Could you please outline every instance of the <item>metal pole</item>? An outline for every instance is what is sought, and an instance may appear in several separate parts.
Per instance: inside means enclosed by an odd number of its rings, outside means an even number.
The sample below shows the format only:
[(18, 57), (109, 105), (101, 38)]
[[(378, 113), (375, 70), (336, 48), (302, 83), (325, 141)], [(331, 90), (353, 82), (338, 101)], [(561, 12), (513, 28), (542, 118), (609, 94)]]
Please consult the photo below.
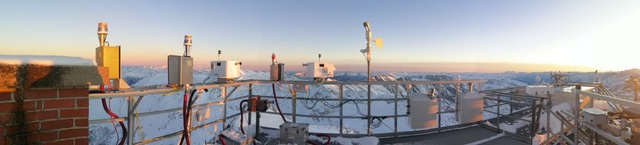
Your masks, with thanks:
[(530, 124), (531, 132), (530, 136), (531, 140), (530, 141), (532, 142), (535, 136), (535, 134), (537, 130), (535, 123), (536, 117), (536, 111), (535, 102), (537, 101), (533, 100), (532, 99), (531, 110), (532, 114), (531, 115), (532, 119), (531, 120), (531, 126)]
[[(135, 119), (133, 115), (128, 113), (127, 115), (128, 131), (129, 135), (128, 133), (127, 144), (129, 145), (133, 145), (134, 141), (135, 133), (134, 134), (135, 124)], [(134, 106), (135, 101), (133, 101), (134, 99), (133, 97), (129, 97), (126, 99), (128, 106), (128, 112), (134, 111), (135, 108), (133, 108)]]
[[(339, 134), (342, 135), (343, 133), (343, 85), (339, 84), (338, 87), (339, 85), (339, 103), (340, 107), (339, 116), (340, 114), (339, 123), (340, 123), (339, 126), (340, 127), (339, 130)], [(293, 114), (295, 114), (294, 112)]]
[(501, 124), (500, 119), (500, 114), (501, 116), (500, 111), (500, 103), (501, 97), (499, 94), (497, 98), (498, 101), (496, 102), (498, 103), (497, 110), (497, 128), (501, 133), (500, 128), (500, 122)]
[(459, 113), (460, 99), (459, 95), (461, 83), (457, 82), (459, 83), (456, 83), (456, 87), (455, 98), (456, 96), (455, 105), (456, 103), (455, 110), (455, 116), (456, 120), (459, 120)]
[[(252, 115), (253, 117), (252, 113), (249, 113), (247, 119), (248, 117), (248, 122), (247, 120), (248, 125), (251, 125), (252, 119)], [(253, 96), (252, 93), (252, 84), (247, 85), (250, 87), (248, 89), (249, 97)]]
[(548, 107), (545, 107), (547, 114), (547, 129), (546, 127), (547, 133), (547, 137), (545, 138), (549, 139), (550, 138), (550, 134), (552, 131), (550, 125), (551, 110), (552, 104), (551, 99), (551, 95), (549, 94), (547, 95), (548, 97), (546, 105)]
[(292, 118), (294, 123), (296, 123), (296, 103), (297, 93), (296, 91), (292, 91)]
[[(260, 126), (260, 111), (255, 111), (256, 117), (256, 124), (255, 131), (254, 140), (259, 140)], [(259, 98), (256, 100), (260, 100), (260, 96), (256, 96)], [(249, 110), (248, 112), (250, 112)]]
[(399, 86), (397, 83), (395, 86), (394, 103), (395, 101), (394, 105), (395, 109), (394, 110), (394, 137), (397, 137), (397, 133), (398, 129), (397, 130), (398, 123), (397, 118), (398, 120), (398, 94)]
[[(223, 99), (223, 118), (222, 116), (223, 122), (223, 130), (224, 130), (228, 129), (226, 128), (227, 110), (228, 99), (226, 95), (226, 87), (221, 87), (220, 90), (220, 94)], [(241, 107), (240, 109), (242, 109)]]
[(579, 131), (578, 133), (579, 122), (578, 120), (580, 108), (579, 107), (579, 101), (580, 97), (579, 90), (576, 89), (575, 105), (574, 112), (574, 122), (575, 124), (573, 132), (574, 134), (574, 143), (578, 144), (578, 139)]
[[(367, 88), (368, 86), (367, 91), (368, 95), (367, 96), (367, 118), (368, 116), (367, 125), (367, 134), (370, 136), (372, 134), (371, 129), (372, 116), (371, 115), (371, 85), (372, 84), (368, 83)], [(370, 60), (368, 60), (367, 63), (367, 70), (368, 82), (372, 82), (371, 81), (370, 72)], [(367, 44), (369, 50), (369, 41)]]
[(441, 105), (442, 97), (439, 97), (437, 101), (438, 103), (438, 108), (437, 112), (438, 118), (438, 132), (441, 132), (441, 110), (442, 112), (441, 108), (442, 110)]

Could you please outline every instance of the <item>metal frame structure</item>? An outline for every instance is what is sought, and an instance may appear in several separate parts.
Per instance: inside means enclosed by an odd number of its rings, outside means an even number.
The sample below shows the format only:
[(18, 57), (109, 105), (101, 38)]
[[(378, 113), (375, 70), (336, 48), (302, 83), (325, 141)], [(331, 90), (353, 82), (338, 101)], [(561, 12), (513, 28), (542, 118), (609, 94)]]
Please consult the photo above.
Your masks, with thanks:
[[(340, 129), (338, 134), (328, 134), (332, 136), (356, 137), (369, 136), (375, 136), (381, 138), (387, 138), (422, 135), (454, 129), (479, 123), (462, 124), (450, 126), (442, 126), (440, 118), (441, 114), (446, 113), (454, 113), (458, 110), (458, 106), (453, 110), (445, 110), (439, 109), (438, 113), (438, 127), (429, 129), (410, 131), (398, 131), (398, 117), (408, 117), (406, 113), (398, 114), (398, 102), (406, 100), (408, 98), (400, 98), (401, 94), (400, 85), (406, 85), (407, 96), (411, 92), (411, 85), (444, 84), (456, 84), (456, 85), (477, 83), (476, 87), (480, 88), (480, 84), (486, 82), (485, 80), (456, 80), (454, 81), (373, 81), (369, 82), (351, 81), (345, 81), (325, 82), (320, 85), (337, 85), (339, 89), (337, 98), (297, 98), (295, 94), (290, 97), (276, 97), (280, 99), (290, 99), (294, 105), (297, 100), (311, 100), (336, 101), (343, 104), (346, 101), (367, 101), (368, 108), (371, 108), (371, 101), (394, 101), (394, 115), (374, 116), (369, 112), (364, 116), (344, 116), (342, 105), (340, 106), (339, 116), (322, 116), (302, 114), (295, 113), (295, 105), (292, 108), (292, 113), (283, 113), (284, 115), (291, 116), (295, 123), (296, 117), (306, 117), (336, 119), (340, 120), (339, 127)], [(127, 98), (128, 112), (127, 116), (113, 119), (97, 119), (88, 121), (91, 124), (98, 124), (111, 122), (111, 120), (120, 121), (127, 121), (129, 133), (128, 144), (139, 144), (152, 142), (182, 135), (183, 131), (178, 131), (161, 136), (143, 140), (139, 142), (134, 142), (135, 134), (135, 125), (133, 113), (137, 110), (138, 105), (145, 95), (173, 93), (182, 91), (183, 90), (172, 88), (168, 88), (161, 86), (144, 86), (115, 93), (95, 94), (90, 94), (88, 99), (117, 98)], [(252, 87), (248, 87), (250, 96), (243, 96), (228, 98), (241, 86), (259, 84), (264, 84), (275, 83), (289, 85), (297, 84), (306, 85), (318, 85), (311, 81), (295, 81), (291, 82), (283, 81), (278, 82), (274, 81), (251, 80), (220, 84), (192, 84), (188, 89), (192, 90), (215, 89), (220, 89), (220, 96), (223, 100), (202, 104), (194, 105), (193, 108), (204, 108), (219, 105), (223, 105), (223, 117), (191, 128), (189, 132), (212, 124), (223, 123), (223, 129), (226, 129), (228, 120), (240, 115), (240, 113), (232, 114), (227, 114), (228, 102), (249, 98), (252, 94)], [(378, 117), (393, 118), (394, 122), (393, 128), (393, 132), (387, 133), (373, 133), (368, 130), (366, 134), (345, 134), (343, 127), (343, 119), (367, 119), (370, 129), (371, 119), (366, 118)], [(502, 117), (517, 118), (505, 113), (500, 113), (500, 106), (513, 104), (524, 105), (532, 105), (530, 109), (534, 112), (541, 109), (536, 103), (538, 99), (543, 100), (545, 97), (525, 96), (521, 96), (496, 92), (483, 92), (488, 94), (485, 100), (498, 101), (497, 105), (489, 106), (484, 107), (498, 107), (498, 112), (484, 111), (487, 112), (497, 114), (496, 118), (484, 120), (496, 120), (499, 124)], [(394, 98), (386, 98), (348, 99), (344, 98), (344, 87), (350, 85), (389, 85), (395, 88), (393, 92)], [(169, 109), (139, 113), (137, 116), (141, 117), (173, 112), (179, 112), (183, 108), (172, 108)], [(504, 100), (500, 98), (516, 98), (534, 100), (529, 102), (523, 102)], [(270, 114), (277, 114), (272, 112), (263, 112)], [(228, 92), (227, 91), (231, 86), (232, 90)], [(500, 131), (498, 124), (497, 130)], [(536, 131), (532, 131), (532, 136), (535, 132)], [(440, 109), (440, 100), (438, 103)], [(488, 96), (497, 96), (497, 98), (493, 97)]]

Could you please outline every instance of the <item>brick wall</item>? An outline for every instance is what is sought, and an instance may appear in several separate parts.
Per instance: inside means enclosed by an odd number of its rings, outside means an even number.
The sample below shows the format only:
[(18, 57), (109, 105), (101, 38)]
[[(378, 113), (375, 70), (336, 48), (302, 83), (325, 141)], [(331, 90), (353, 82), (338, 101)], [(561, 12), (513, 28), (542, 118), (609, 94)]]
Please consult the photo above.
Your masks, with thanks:
[[(88, 144), (88, 88), (74, 87), (72, 88), (37, 88), (21, 91), (19, 90), (11, 92), (0, 92), (0, 137), (0, 144), (14, 144), (18, 143), (35, 144), (50, 144), (81, 145)], [(24, 101), (17, 100), (21, 95)]]

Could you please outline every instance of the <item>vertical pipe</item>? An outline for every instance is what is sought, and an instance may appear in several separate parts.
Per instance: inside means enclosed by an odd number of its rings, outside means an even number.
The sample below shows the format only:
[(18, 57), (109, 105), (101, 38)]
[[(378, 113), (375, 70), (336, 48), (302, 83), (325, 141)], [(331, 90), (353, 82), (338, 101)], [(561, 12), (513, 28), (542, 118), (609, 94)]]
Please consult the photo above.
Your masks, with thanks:
[[(260, 111), (255, 111), (256, 116), (255, 120), (256, 118), (256, 124), (255, 131), (254, 140), (259, 140), (260, 132)], [(259, 98), (257, 100), (259, 101), (260, 100), (260, 96), (256, 96)]]
[(438, 108), (437, 112), (438, 118), (438, 132), (441, 132), (441, 110), (442, 112), (441, 108), (441, 105), (442, 97), (438, 97), (438, 101), (437, 99), (438, 104)]
[[(248, 122), (247, 120), (248, 125), (251, 125), (252, 120), (252, 116), (253, 116), (251, 112), (248, 114)], [(254, 96), (252, 94), (252, 84), (249, 84), (248, 87), (249, 87), (248, 89), (249, 97), (250, 97)]]
[(220, 94), (223, 99), (223, 115), (222, 120), (223, 118), (223, 125), (222, 123), (223, 129), (224, 130), (228, 129), (226, 128), (227, 124), (226, 126), (227, 116), (227, 108), (228, 100), (226, 94), (226, 87), (221, 87), (220, 90)]
[[(500, 122), (501, 124), (500, 119), (500, 114), (501, 116), (500, 111), (501, 96), (499, 95), (496, 97), (498, 98), (497, 105), (498, 103), (497, 110), (497, 118), (496, 116), (497, 122), (497, 127), (500, 132), (503, 132), (501, 131), (500, 130)], [(509, 115), (511, 115), (510, 113)]]
[[(509, 115), (513, 114), (513, 104), (509, 104), (509, 106), (510, 110)], [(509, 97), (510, 101), (513, 102), (513, 97)]]
[[(129, 132), (127, 140), (127, 144), (129, 145), (133, 145), (134, 141), (135, 133), (134, 131), (135, 127), (135, 119), (132, 113), (127, 113), (128, 133)], [(133, 110), (136, 108), (133, 108), (135, 102), (133, 97), (129, 97), (125, 99), (127, 100), (128, 108), (127, 112), (135, 111)]]
[(297, 114), (296, 107), (297, 102), (296, 100), (297, 96), (297, 92), (295, 91), (291, 91), (292, 95), (292, 111), (291, 109), (292, 119), (294, 123), (298, 122), (296, 120), (296, 112)]
[(397, 83), (395, 86), (394, 99), (394, 103), (395, 101), (394, 105), (395, 109), (394, 110), (394, 137), (397, 137), (397, 133), (398, 129), (397, 130), (398, 122), (398, 94), (399, 86)]
[[(367, 118), (368, 116), (367, 125), (367, 134), (370, 136), (372, 134), (371, 129), (372, 116), (371, 115), (371, 86), (370, 81), (371, 83), (370, 70), (370, 61), (367, 61), (367, 74), (368, 78), (367, 82), (367, 107)], [(370, 56), (370, 53), (369, 54)]]
[(339, 125), (340, 129), (339, 127), (339, 134), (342, 135), (343, 133), (343, 85), (341, 84), (337, 85), (339, 86), (339, 106), (340, 104), (339, 117), (340, 115), (339, 122), (340, 124)]
[[(551, 110), (551, 106), (552, 102), (551, 101), (550, 94), (546, 95), (548, 96), (546, 108), (545, 108), (547, 112), (547, 129), (546, 127), (547, 133), (547, 137), (545, 138), (549, 139), (550, 138), (550, 134), (552, 131), (550, 125)], [(562, 131), (561, 129), (560, 131)]]
[(535, 128), (536, 112), (535, 102), (536, 102), (535, 100), (531, 100), (532, 102), (531, 106), (531, 110), (532, 114), (531, 113), (532, 120), (531, 118), (530, 132), (530, 136), (531, 140), (530, 141), (532, 142), (535, 136), (537, 129), (538, 128)]
[(457, 82), (459, 83), (456, 83), (456, 87), (455, 98), (456, 96), (455, 105), (456, 103), (455, 110), (455, 116), (456, 120), (459, 120), (459, 109), (460, 103), (459, 105), (460, 99), (459, 95), (460, 91), (461, 83)]
[(579, 107), (579, 101), (580, 97), (579, 90), (576, 89), (575, 105), (574, 112), (574, 122), (575, 124), (573, 132), (574, 132), (574, 142), (575, 144), (579, 144), (578, 139), (579, 132), (578, 131), (579, 122), (578, 120), (580, 108)]

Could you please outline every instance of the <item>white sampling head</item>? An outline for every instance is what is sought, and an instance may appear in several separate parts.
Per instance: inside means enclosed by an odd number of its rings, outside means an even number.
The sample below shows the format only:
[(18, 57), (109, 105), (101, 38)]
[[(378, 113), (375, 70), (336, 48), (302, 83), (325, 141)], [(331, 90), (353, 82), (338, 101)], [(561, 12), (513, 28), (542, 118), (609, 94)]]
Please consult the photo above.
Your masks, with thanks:
[(184, 56), (190, 56), (190, 51), (192, 44), (192, 36), (190, 35), (185, 35), (184, 38), (184, 43), (185, 49)]
[(108, 30), (107, 23), (105, 22), (100, 22), (98, 25), (98, 32), (97, 32), (99, 40), (100, 46), (104, 46), (104, 44), (106, 40), (106, 38), (108, 34)]

